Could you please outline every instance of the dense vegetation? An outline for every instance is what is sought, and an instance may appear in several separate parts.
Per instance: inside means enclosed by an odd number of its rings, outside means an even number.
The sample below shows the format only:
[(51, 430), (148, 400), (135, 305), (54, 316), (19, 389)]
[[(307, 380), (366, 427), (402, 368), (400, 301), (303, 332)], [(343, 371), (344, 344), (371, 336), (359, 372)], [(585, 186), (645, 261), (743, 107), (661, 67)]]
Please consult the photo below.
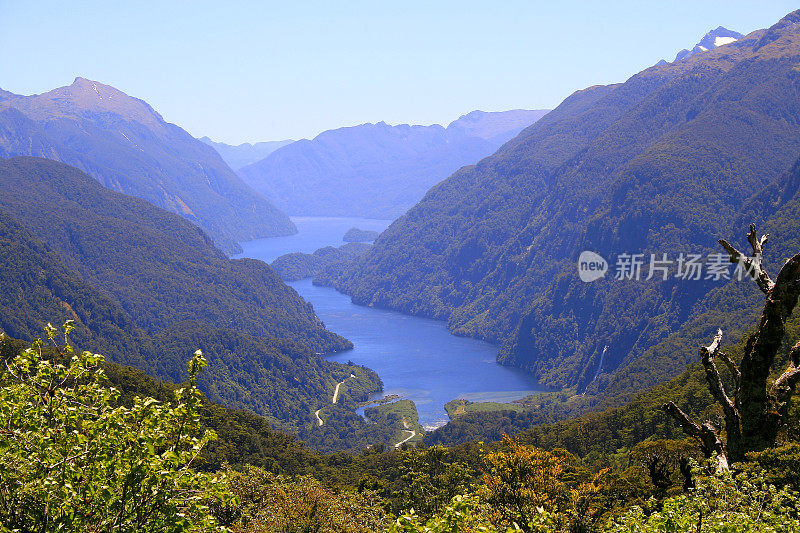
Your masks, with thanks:
[(0, 157), (35, 156), (61, 161), (86, 172), (110, 189), (145, 199), (161, 208), (178, 214), (201, 226), (227, 252), (241, 251), (237, 241), (295, 233), (296, 229), (289, 218), (243, 183), (212, 148), (197, 140), (176, 125), (168, 123), (145, 102), (131, 97), (112, 87), (78, 77), (72, 85), (38, 95), (20, 96), (7, 93), (0, 103)]
[(68, 267), (78, 272), (89, 282), (110, 294), (141, 328), (155, 332), (187, 320), (218, 327), (234, 328), (246, 334), (277, 337), (306, 344), (318, 352), (340, 350), (350, 346), (348, 342), (324, 329), (308, 304), (282, 282), (269, 267), (262, 262), (248, 259), (228, 260), (197, 227), (179, 217), (154, 207), (146, 202), (108, 190), (84, 173), (56, 162), (33, 158), (14, 158), (0, 161), (0, 183), (4, 190), (3, 209), (56, 252)]
[[(286, 438), (261, 438), (262, 454), (250, 455), (235, 468), (200, 461), (218, 436), (207, 430), (210, 422), (220, 427), (220, 445), (238, 453), (254, 442), (252, 433), (248, 442), (239, 442), (231, 423), (237, 420), (254, 429), (234, 412), (208, 405), (193, 383), (205, 362), (199, 351), (190, 361), (187, 386), (161, 385), (135, 371), (122, 380), (127, 371), (88, 352), (77, 354), (67, 345), (44, 348), (38, 340), (30, 348), (4, 338), (0, 350), (8, 368), (0, 374), (0, 414), (3, 430), (0, 434), (0, 525), (22, 531), (50, 530), (79, 531), (113, 528), (122, 531), (259, 531), (375, 532), (518, 531), (556, 532), (789, 531), (798, 528), (798, 447), (789, 431), (780, 447), (761, 452), (730, 471), (715, 471), (701, 462), (691, 444), (680, 441), (648, 441), (612, 454), (595, 453), (582, 459), (564, 450), (533, 447), (508, 438), (496, 445), (364, 453), (358, 456), (312, 454)], [(144, 384), (162, 398), (149, 399), (138, 387)], [(48, 338), (58, 340), (58, 331), (48, 326)], [(272, 464), (262, 465), (271, 454)]]
[[(676, 280), (674, 263), (670, 280), (611, 280), (618, 255), (644, 253), (644, 279), (650, 254), (704, 254), (720, 252), (714, 243), (754, 220), (764, 231), (782, 230), (787, 245), (799, 234), (788, 213), (794, 191), (771, 202), (751, 202), (793, 165), (800, 150), (800, 99), (797, 94), (797, 12), (768, 30), (756, 32), (730, 45), (671, 64), (652, 67), (617, 85), (592, 87), (576, 93), (489, 158), (462, 170), (429, 191), (423, 200), (380, 235), (373, 249), (335, 284), (358, 302), (446, 320), (452, 332), (501, 342), (499, 361), (533, 371), (545, 384), (613, 398), (617, 405), (639, 390), (680, 373), (686, 363), (680, 343), (695, 347), (708, 333), (753, 311), (739, 309), (734, 296), (752, 297), (752, 287), (729, 288), (709, 294), (725, 282)], [(577, 279), (575, 266), (581, 250), (594, 250), (609, 260), (612, 271), (605, 279), (588, 284)], [(786, 257), (776, 250), (770, 259), (778, 263)], [(785, 215), (773, 214), (786, 206)]]
[[(48, 321), (75, 320), (74, 338), (79, 347), (99, 352), (116, 362), (135, 366), (154, 376), (177, 382), (186, 379), (183, 360), (196, 349), (202, 348), (212, 367), (199, 378), (199, 387), (214, 401), (260, 414), (274, 427), (290, 430), (327, 450), (367, 446), (373, 432), (393, 433), (393, 428), (373, 428), (353, 413), (354, 401), (382, 388), (377, 374), (361, 367), (324, 361), (316, 352), (346, 348), (349, 342), (325, 330), (309, 306), (266, 265), (254, 260), (228, 260), (213, 247), (202, 232), (179, 217), (157, 209), (146, 202), (106, 190), (85, 174), (59, 163), (32, 158), (15, 158), (0, 162), (0, 181), (5, 189), (3, 210), (0, 214), (0, 254), (4, 266), (0, 274), (0, 328), (10, 336), (30, 341)], [(348, 402), (338, 407), (342, 412), (323, 432), (314, 430), (313, 412), (329, 403), (334, 386), (352, 373), (357, 375)]]
[(364, 254), (370, 249), (371, 245), (359, 242), (351, 242), (337, 248), (332, 246), (328, 246), (317, 250), (311, 254), (299, 252), (284, 254), (273, 261), (270, 265), (283, 280), (290, 281), (319, 276), (326, 272), (328, 276), (334, 275), (353, 261)]
[[(380, 444), (358, 455), (338, 453), (322, 457), (269, 428), (258, 416), (210, 405), (193, 387), (197, 371), (205, 362), (197, 352), (189, 368), (189, 390), (155, 380), (137, 370), (103, 362), (102, 357), (86, 353), (76, 356), (68, 345), (44, 350), (39, 340), (31, 346), (4, 338), (0, 344), (0, 354), (10, 370), (0, 376), (5, 385), (0, 389), (1, 445), (9, 452), (2, 456), (0, 504), (4, 524), (60, 523), (66, 530), (80, 530), (90, 523), (128, 519), (123, 530), (172, 527), (181, 530), (205, 530), (223, 525), (235, 531), (356, 531), (572, 531), (681, 531), (690, 527), (708, 531), (758, 531), (792, 530), (798, 526), (797, 404), (794, 400), (777, 447), (768, 448), (727, 473), (706, 465), (691, 467), (701, 454), (691, 441), (662, 439), (678, 432), (656, 405), (666, 399), (678, 401), (692, 416), (714, 416), (713, 404), (698, 372), (693, 370), (643, 396), (630, 406), (538, 428), (498, 444), (394, 450)], [(368, 413), (373, 418), (414, 416), (401, 405), (388, 404)], [(347, 378), (341, 403), (350, 402), (361, 386), (359, 380)], [(61, 468), (76, 463), (66, 471), (73, 481), (63, 485), (49, 463)], [(790, 356), (787, 341), (774, 366), (779, 370)], [(137, 489), (153, 486), (152, 496), (136, 498)], [(743, 343), (725, 350), (735, 359), (744, 348)], [(57, 426), (77, 430), (54, 432), (58, 445), (46, 434)], [(119, 464), (112, 478), (104, 477), (107, 464)], [(790, 338), (800, 333), (797, 317), (788, 331)], [(58, 341), (57, 331), (48, 325), (48, 338)], [(83, 405), (79, 423), (73, 400)], [(215, 429), (221, 437), (214, 443), (212, 434), (203, 429)], [(197, 470), (218, 472), (213, 479)], [(109, 431), (121, 437), (107, 443)], [(55, 500), (66, 504), (57, 508), (47, 504)], [(126, 489), (136, 479), (141, 485)], [(65, 334), (75, 327), (68, 321)]]
[(346, 242), (372, 242), (379, 236), (379, 232), (371, 230), (363, 230), (355, 227), (351, 228), (344, 234), (343, 239)]
[(276, 150), (265, 158), (240, 169), (239, 173), (245, 181), (286, 212), (296, 215), (339, 216), (360, 216), (372, 218), (393, 219), (402, 214), (423, 196), (429, 188), (459, 168), (487, 156), (520, 131), (544, 115), (546, 111), (513, 110), (504, 112), (473, 112), (458, 119), (445, 128), (439, 125), (423, 126), (405, 124), (392, 126), (385, 123), (367, 124), (326, 131), (311, 140), (301, 140)]
[[(187, 387), (175, 390), (173, 406), (146, 397), (136, 397), (130, 407), (115, 406), (119, 393), (103, 384), (102, 357), (86, 352), (76, 354), (68, 344), (58, 352), (60, 361), (43, 358), (42, 341), (38, 340), (5, 364), (0, 392), (0, 418), (3, 422), (0, 444), (0, 526), (5, 531), (172, 531), (221, 530), (209, 510), (209, 503), (224, 503), (230, 499), (222, 478), (193, 471), (193, 462), (202, 449), (215, 435), (200, 428), (197, 410), (201, 397), (194, 380), (206, 362), (198, 351), (188, 364), (189, 381)], [(48, 338), (53, 340), (61, 333), (48, 326)], [(68, 321), (63, 334), (68, 335), (72, 327)]]
[[(520, 321), (501, 355), (571, 388), (532, 396), (504, 411), (502, 404), (448, 403), (454, 421), (420, 441), (394, 446), (410, 432), (420, 432), (413, 403), (403, 400), (365, 409), (366, 421), (354, 412), (381, 383), (369, 368), (323, 361), (315, 351), (348, 345), (325, 330), (310, 310), (267, 266), (255, 261), (227, 261), (197, 228), (150, 205), (106, 191), (81, 172), (47, 160), (18, 158), (0, 162), (4, 199), (0, 219), (0, 328), (24, 341), (0, 333), (0, 531), (192, 531), (362, 533), (526, 532), (557, 533), (779, 532), (800, 530), (800, 403), (794, 394), (800, 373), (800, 316), (792, 315), (800, 294), (800, 163), (787, 160), (800, 113), (790, 104), (774, 109), (774, 95), (748, 82), (763, 74), (765, 90), (792, 91), (800, 12), (726, 50), (651, 69), (620, 86), (592, 88), (565, 104), (579, 115), (558, 116), (544, 127), (567, 132), (564, 120), (583, 133), (556, 139), (535, 127), (505, 148), (517, 155), (544, 150), (537, 162), (496, 159), (464, 171), (431, 193), (426, 203), (472, 179), (464, 194), (478, 198), (487, 164), (495, 186), (521, 186), (526, 179), (543, 188), (541, 201), (559, 193), (559, 205), (506, 205), (517, 221), (483, 217), (476, 234), (493, 238), (468, 240), (450, 257), (452, 243), (422, 240), (424, 266), (450, 261), (452, 277), (472, 286), (454, 287), (436, 270), (437, 290), (427, 299), (468, 333)], [(573, 281), (565, 259), (547, 271), (556, 281), (543, 283), (532, 262), (522, 276), (517, 266), (589, 246), (606, 254), (621, 245), (645, 252), (689, 248), (704, 253), (726, 222), (739, 229), (754, 219), (773, 235), (766, 257), (755, 226), (748, 235), (759, 295), (752, 282), (684, 285), (666, 281), (645, 287), (608, 280), (587, 286)], [(321, 276), (353, 287), (360, 270), (397, 244), (392, 233), (382, 236), (365, 266), (347, 267), (341, 249), (319, 251), (339, 258), (323, 265)], [(521, 221), (534, 243), (511, 268), (507, 259), (525, 243), (502, 241), (502, 234)], [(697, 127), (722, 121), (721, 108), (729, 113), (727, 136), (751, 151), (736, 154), (726, 138)], [(741, 136), (752, 126), (769, 130), (770, 138), (744, 145)], [(290, 268), (308, 268), (315, 255), (282, 257)], [(513, 299), (530, 296), (521, 281), (542, 292), (524, 309)], [(728, 166), (717, 170), (701, 151), (716, 150)], [(509, 283), (505, 293), (480, 293), (500, 278)], [(408, 280), (384, 278), (384, 298)], [(477, 210), (485, 215), (498, 209), (491, 194)], [(102, 350), (114, 361), (70, 346), (70, 334), (78, 346)], [(546, 345), (566, 358), (533, 357)], [(755, 155), (774, 151), (776, 161), (755, 165)], [(323, 453), (311, 450), (280, 429), (290, 430)], [(610, 148), (623, 133), (631, 136), (616, 153)], [(732, 262), (743, 254), (721, 242)], [(593, 187), (610, 186), (608, 204)], [(397, 226), (412, 224), (425, 202)], [(560, 163), (555, 150), (578, 150)], [(685, 193), (695, 211), (679, 210)], [(43, 327), (48, 340), (28, 342)], [(602, 345), (596, 369), (586, 364)], [(482, 271), (488, 256), (500, 270)], [(455, 294), (475, 299), (464, 309)], [(693, 108), (686, 112), (685, 94), (693, 95)], [(46, 321), (63, 320), (63, 332)], [(656, 103), (666, 115), (650, 115)], [(453, 206), (444, 218), (461, 216)]]

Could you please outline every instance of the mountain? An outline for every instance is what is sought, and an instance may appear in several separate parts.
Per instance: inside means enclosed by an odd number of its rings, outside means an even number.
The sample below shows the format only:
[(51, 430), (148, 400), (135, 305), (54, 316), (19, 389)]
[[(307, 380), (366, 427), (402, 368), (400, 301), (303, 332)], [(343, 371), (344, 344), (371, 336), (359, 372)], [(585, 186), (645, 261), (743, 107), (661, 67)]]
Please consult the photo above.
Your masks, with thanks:
[(676, 56), (675, 61), (679, 61), (687, 58), (695, 54), (705, 52), (736, 41), (744, 37), (742, 34), (719, 26), (719, 27), (706, 33), (704, 37), (691, 50), (683, 49)]
[(0, 329), (12, 337), (28, 340), (41, 335), (44, 324), (72, 319), (77, 327), (74, 336), (77, 346), (108, 355), (114, 362), (136, 366), (154, 376), (176, 382), (185, 380), (185, 361), (194, 350), (201, 348), (211, 363), (201, 378), (201, 388), (211, 399), (231, 407), (249, 409), (268, 418), (276, 426), (294, 430), (312, 426), (313, 410), (330, 402), (330, 393), (338, 382), (354, 372), (366, 391), (381, 388), (376, 374), (360, 367), (327, 362), (315, 353), (351, 348), (350, 342), (326, 330), (309, 305), (294, 290), (286, 286), (266, 264), (253, 260), (230, 260), (214, 247), (211, 239), (190, 222), (144, 201), (105, 189), (89, 175), (61, 163), (38, 158), (16, 157), (0, 161), (0, 186), (4, 190), (0, 216)]
[[(800, 75), (795, 67), (800, 59), (800, 11), (790, 14), (769, 29), (754, 32), (733, 43), (673, 63), (651, 67), (620, 84), (590, 87), (575, 94), (488, 158), (464, 168), (430, 190), (421, 201), (382, 233), (368, 253), (334, 282), (356, 302), (446, 320), (451, 331), (500, 343), (499, 362), (532, 371), (544, 384), (606, 394), (616, 375), (626, 374), (625, 391), (636, 390), (680, 372), (684, 346), (694, 350), (725, 318), (730, 302), (723, 306), (708, 293), (725, 282), (679, 280), (674, 274), (679, 253), (720, 253), (716, 240), (740, 237), (749, 222), (763, 223), (770, 217), (751, 209), (743, 216), (751, 198), (775, 182), (800, 155)], [(592, 251), (609, 260), (612, 270), (624, 254), (642, 254), (645, 274), (652, 254), (672, 258), (672, 277), (635, 280), (615, 279), (614, 272), (592, 283), (581, 282), (576, 268), (581, 251)], [(657, 345), (663, 366), (636, 365)], [(684, 343), (668, 345), (669, 338), (684, 327)], [(752, 285), (734, 284), (748, 298)]]
[(239, 169), (239, 173), (246, 182), (262, 193), (280, 208), (293, 215), (358, 216), (389, 219), (399, 216), (423, 196), (427, 189), (463, 165), (471, 164), (490, 154), (506, 141), (544, 115), (546, 111), (515, 110), (496, 113), (475, 111), (458, 119), (445, 128), (439, 125), (428, 126), (390, 125), (383, 122), (336, 129), (323, 132), (312, 140), (300, 140), (277, 150), (264, 159)]
[(291, 234), (297, 230), (285, 215), (241, 181), (212, 148), (195, 139), (176, 125), (168, 123), (145, 102), (129, 96), (115, 88), (77, 77), (74, 83), (39, 95), (25, 96), (14, 95), (0, 98), (0, 157), (23, 155), (43, 157), (60, 161), (85, 171), (108, 188), (145, 199), (157, 206), (182, 216), (202, 227), (226, 252), (239, 251), (238, 242), (262, 237)]
[(214, 247), (212, 241), (198, 228), (180, 217), (157, 208), (147, 202), (106, 189), (86, 174), (66, 165), (42, 159), (16, 157), (0, 162), (0, 185), (4, 191), (2, 209), (54, 250), (68, 267), (111, 294), (134, 319), (139, 327), (157, 332), (181, 321), (191, 321), (232, 328), (252, 335), (278, 337), (305, 344), (317, 351), (333, 351), (348, 347), (349, 343), (324, 329), (311, 308), (264, 263), (249, 259), (230, 260)]
[(282, 255), (269, 264), (284, 281), (293, 281), (311, 277), (317, 277), (321, 275), (328, 269), (341, 267), (346, 263), (354, 260), (364, 254), (371, 248), (371, 244), (360, 242), (350, 242), (339, 247), (327, 246), (317, 250), (311, 254), (296, 252)]
[(500, 146), (513, 138), (525, 128), (529, 126), (546, 114), (548, 110), (513, 110), (501, 112), (485, 112), (477, 110), (460, 117), (448, 125), (447, 129), (450, 134), (460, 134), (466, 137), (474, 137), (483, 139), (494, 145)]
[(253, 143), (244, 143), (237, 145), (231, 145), (211, 140), (209, 137), (205, 136), (198, 139), (202, 142), (214, 148), (220, 156), (232, 169), (236, 171), (249, 164), (261, 160), (276, 150), (295, 141), (292, 140), (272, 141)]

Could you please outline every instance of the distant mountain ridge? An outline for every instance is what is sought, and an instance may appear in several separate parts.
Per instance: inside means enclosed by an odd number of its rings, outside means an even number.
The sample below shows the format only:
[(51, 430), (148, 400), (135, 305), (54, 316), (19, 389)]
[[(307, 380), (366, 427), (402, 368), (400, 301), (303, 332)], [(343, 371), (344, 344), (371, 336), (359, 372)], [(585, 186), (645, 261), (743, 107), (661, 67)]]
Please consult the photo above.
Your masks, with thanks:
[(460, 167), (477, 162), (546, 114), (546, 110), (514, 110), (502, 112), (475, 111), (461, 117), (445, 128), (440, 125), (422, 126), (405, 124), (392, 126), (383, 122), (355, 126), (326, 131), (311, 140), (301, 140), (278, 149), (261, 161), (243, 167), (238, 171), (244, 180), (283, 210), (293, 215), (346, 216), (361, 216), (375, 218), (395, 218), (420, 199), (427, 189)]
[(675, 61), (685, 59), (695, 54), (709, 51), (741, 39), (744, 35), (738, 32), (720, 26), (715, 29), (708, 32), (691, 50), (685, 49), (680, 51), (676, 56)]
[(287, 216), (250, 188), (236, 175), (212, 148), (197, 140), (176, 125), (168, 123), (149, 105), (110, 86), (79, 77), (70, 85), (41, 94), (28, 96), (13, 95), (7, 92), (0, 94), (0, 158), (19, 155), (43, 157), (63, 162), (87, 172), (108, 188), (145, 199), (157, 206), (187, 218), (205, 229), (226, 252), (239, 251), (237, 242), (262, 237), (292, 234), (296, 229)]
[[(673, 279), (637, 283), (610, 277), (588, 284), (577, 278), (578, 254), (587, 249), (609, 258), (625, 253), (665, 254), (720, 252), (716, 239), (739, 237), (749, 222), (764, 223), (765, 215), (741, 216), (749, 199), (767, 187), (796, 161), (800, 144), (800, 11), (795, 11), (767, 30), (760, 30), (724, 46), (671, 63), (651, 67), (618, 84), (590, 87), (572, 94), (561, 105), (479, 164), (461, 169), (429, 191), (422, 200), (382, 233), (369, 253), (333, 282), (356, 302), (446, 320), (453, 333), (500, 342), (499, 362), (527, 369), (548, 385), (600, 392), (628, 393), (676, 374), (702, 341), (715, 331), (721, 317), (699, 323), (683, 340), (694, 347), (691, 352), (664, 344), (668, 365), (647, 365), (642, 357), (699, 314), (725, 316), (726, 303), (703, 301), (714, 285), (704, 279), (692, 284)], [(745, 297), (758, 289), (746, 283), (740, 287)]]
[(261, 160), (276, 150), (293, 142), (293, 140), (270, 141), (253, 143), (244, 143), (237, 145), (231, 145), (220, 142), (216, 142), (206, 136), (197, 139), (214, 148), (228, 165), (235, 171), (251, 163)]

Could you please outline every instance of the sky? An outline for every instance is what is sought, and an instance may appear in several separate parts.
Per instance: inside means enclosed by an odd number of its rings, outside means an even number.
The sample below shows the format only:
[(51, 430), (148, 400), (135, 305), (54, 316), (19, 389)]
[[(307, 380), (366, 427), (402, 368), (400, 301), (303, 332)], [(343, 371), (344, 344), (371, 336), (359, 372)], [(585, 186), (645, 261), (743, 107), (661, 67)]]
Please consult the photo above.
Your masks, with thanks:
[(768, 26), (799, 6), (782, 0), (608, 1), (396, 1), (285, 1), (279, 2), (195, 1), (121, 2), (0, 0), (0, 88), (19, 94), (36, 94), (71, 83), (77, 75), (107, 84), (148, 102), (167, 119), (193, 134), (232, 144), (270, 140), (310, 138), (327, 129), (370, 122), (445, 124), (474, 109), (489, 111), (554, 108), (572, 92), (592, 85), (619, 82), (663, 58), (670, 61), (681, 48), (691, 48), (708, 31), (720, 25), (744, 33)]

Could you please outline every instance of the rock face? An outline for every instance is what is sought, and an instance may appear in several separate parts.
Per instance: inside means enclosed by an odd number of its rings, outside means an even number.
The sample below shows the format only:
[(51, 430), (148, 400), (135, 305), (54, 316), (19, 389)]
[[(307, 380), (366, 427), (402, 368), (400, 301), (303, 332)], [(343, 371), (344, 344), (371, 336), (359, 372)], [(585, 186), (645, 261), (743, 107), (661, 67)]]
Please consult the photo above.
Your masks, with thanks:
[[(749, 198), (771, 184), (796, 161), (800, 148), (800, 75), (795, 67), (800, 59), (800, 13), (796, 11), (768, 30), (754, 32), (728, 45), (672, 63), (651, 67), (620, 84), (592, 87), (576, 92), (550, 113), (479, 164), (460, 170), (425, 194), (425, 198), (383, 232), (371, 251), (335, 283), (357, 302), (445, 320), (452, 332), (500, 342), (500, 361), (532, 371), (542, 381), (551, 386), (604, 387), (624, 368), (632, 368), (649, 350), (703, 312), (714, 312), (705, 297), (716, 284), (705, 279), (694, 282), (614, 279), (616, 256), (641, 253), (646, 264), (651, 254), (718, 253), (717, 239), (736, 237), (751, 222), (762, 223), (770, 218), (747, 207)], [(663, 366), (640, 365), (636, 375), (628, 374), (630, 390), (680, 372), (682, 348), (672, 346)], [(609, 260), (612, 274), (588, 284), (579, 279), (577, 264), (582, 251), (592, 251)], [(716, 326), (699, 324), (687, 338), (697, 347)], [(798, 234), (783, 233), (783, 242), (797, 242)], [(768, 259), (780, 265), (781, 255)]]
[(144, 101), (129, 96), (115, 88), (78, 77), (73, 84), (38, 95), (24, 96), (0, 93), (0, 157), (21, 155), (42, 157), (60, 161), (85, 171), (108, 188), (145, 199), (157, 206), (185, 217), (205, 229), (225, 252), (238, 250), (237, 242), (262, 237), (292, 234), (297, 231), (288, 217), (249, 187), (232, 171), (212, 148), (197, 140), (176, 125), (168, 123)]
[(744, 37), (741, 33), (727, 29), (721, 26), (710, 31), (690, 50), (685, 49), (680, 51), (676, 56), (675, 61), (680, 61), (698, 53), (706, 52), (736, 41)]
[(463, 116), (445, 128), (439, 125), (428, 126), (390, 125), (383, 122), (325, 131), (312, 140), (301, 140), (279, 149), (262, 160), (242, 168), (239, 173), (246, 182), (262, 193), (279, 208), (293, 215), (338, 216), (358, 216), (387, 219), (395, 219), (420, 199), (428, 189), (462, 166), (476, 163), (544, 115), (546, 111), (513, 110), (495, 113), (476, 111)]

